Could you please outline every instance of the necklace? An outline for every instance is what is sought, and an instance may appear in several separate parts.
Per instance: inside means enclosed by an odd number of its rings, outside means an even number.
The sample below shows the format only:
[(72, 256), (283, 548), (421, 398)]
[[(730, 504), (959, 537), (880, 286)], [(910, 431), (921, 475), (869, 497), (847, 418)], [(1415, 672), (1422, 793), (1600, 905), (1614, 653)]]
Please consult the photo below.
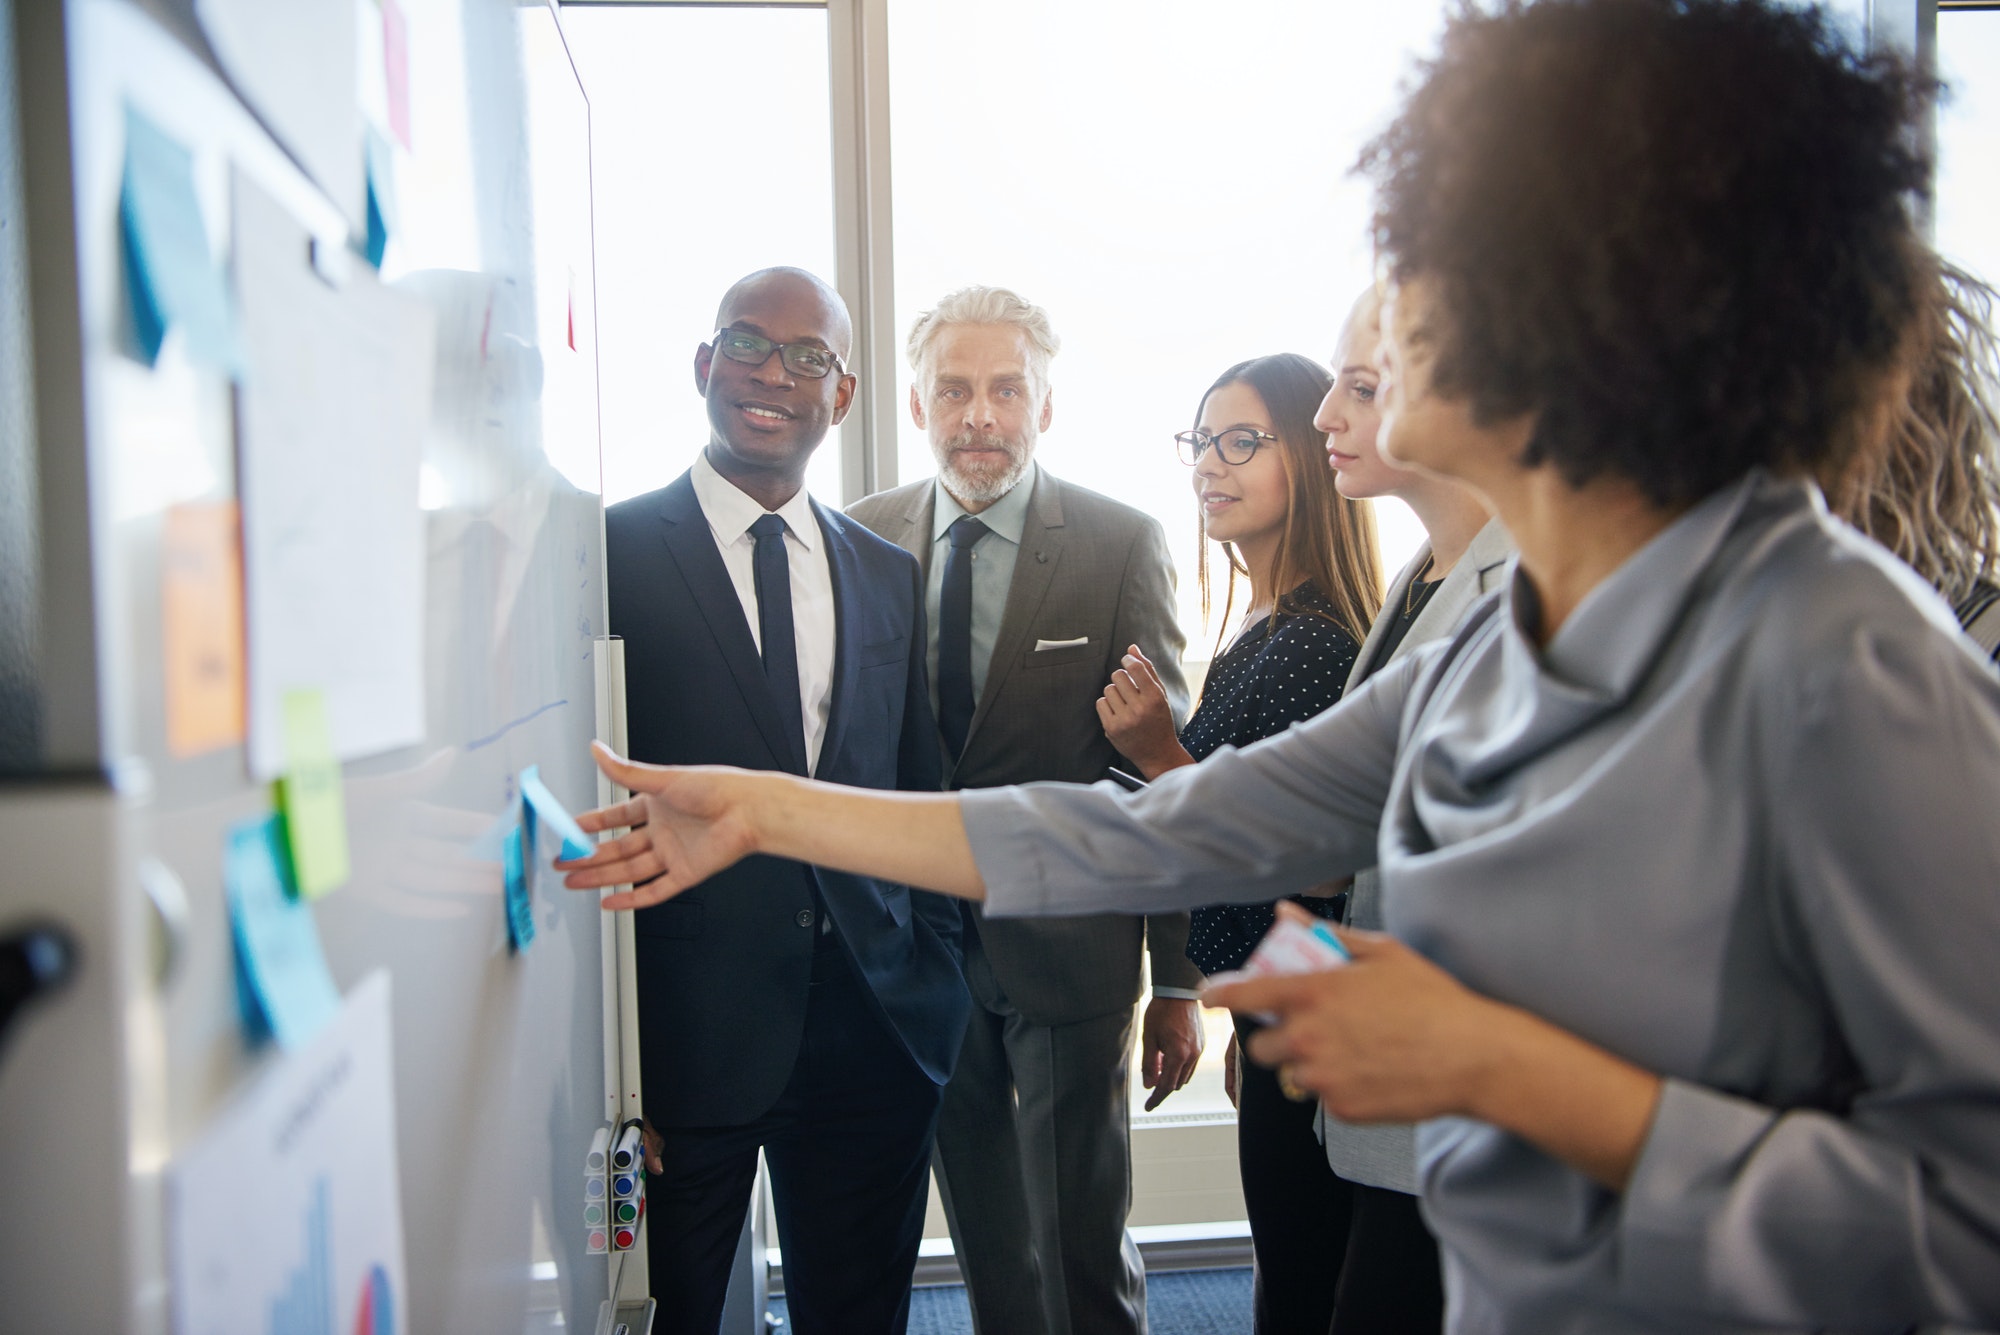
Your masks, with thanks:
[(1406, 589), (1404, 617), (1414, 614), (1417, 591), (1424, 583), (1424, 577), (1431, 571), (1435, 555), (1427, 555), (1425, 563), (1412, 579)]

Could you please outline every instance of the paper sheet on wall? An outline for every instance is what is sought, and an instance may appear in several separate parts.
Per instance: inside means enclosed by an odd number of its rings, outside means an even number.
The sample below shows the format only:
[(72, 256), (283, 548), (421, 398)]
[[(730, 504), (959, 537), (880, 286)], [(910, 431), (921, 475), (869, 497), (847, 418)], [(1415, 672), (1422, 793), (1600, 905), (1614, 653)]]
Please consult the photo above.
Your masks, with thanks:
[(363, 217), (362, 111), (357, 100), (358, 64), (363, 43), (356, 0), (195, 0), (194, 8), (208, 42), (238, 92), (359, 232)]
[(436, 321), (426, 304), (384, 287), (359, 266), (338, 289), (321, 280), (310, 264), (307, 233), (255, 184), (239, 173), (234, 182), (234, 252), (248, 363), (238, 407), (249, 657), (251, 770), (258, 778), (274, 778), (284, 766), (282, 701), (287, 690), (317, 686), (324, 691), (334, 752), (343, 761), (415, 743), (424, 736), (425, 525), (418, 501), (419, 466), (430, 410)]
[(407, 1330), (406, 1282), (393, 1097), (389, 975), (379, 971), (356, 985), (336, 1019), (307, 1047), (266, 1070), (169, 1169), (168, 1214), (175, 1329), (192, 1335), (249, 1331), (271, 1335), (376, 1335)]

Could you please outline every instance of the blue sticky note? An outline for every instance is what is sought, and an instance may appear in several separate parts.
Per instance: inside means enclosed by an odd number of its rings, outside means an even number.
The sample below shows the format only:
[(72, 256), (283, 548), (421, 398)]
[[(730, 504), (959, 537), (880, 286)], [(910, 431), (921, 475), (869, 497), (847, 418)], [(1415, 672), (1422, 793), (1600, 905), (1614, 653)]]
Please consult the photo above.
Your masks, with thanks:
[(526, 868), (532, 863), (528, 846), (532, 840), (531, 828), (517, 823), (506, 835), (503, 842), (505, 905), (510, 945), (516, 953), (524, 952), (532, 943), (536, 934)]
[(369, 263), (379, 269), (383, 261), (390, 236), (398, 227), (393, 168), (393, 154), (388, 140), (370, 126), (366, 138), (367, 230), (364, 253)]
[(327, 967), (310, 906), (293, 898), (286, 889), (284, 836), (280, 820), (274, 815), (231, 827), (224, 862), (224, 885), (244, 988), (261, 1024), (248, 1025), (253, 1035), (265, 1029), (286, 1049), (296, 1049), (311, 1039), (338, 1011), (340, 998)]
[(181, 328), (193, 359), (234, 376), (242, 372), (242, 347), (235, 314), (221, 270), (211, 254), (194, 183), (192, 154), (130, 105), (126, 109), (126, 152), (120, 198), (121, 248), (138, 349), (149, 366), (155, 361), (169, 326)]
[(587, 856), (595, 847), (594, 841), (580, 826), (540, 778), (538, 765), (531, 765), (520, 773), (520, 784), (523, 797), (530, 811), (524, 813), (524, 820), (530, 822), (537, 816), (562, 838), (562, 858), (575, 859)]

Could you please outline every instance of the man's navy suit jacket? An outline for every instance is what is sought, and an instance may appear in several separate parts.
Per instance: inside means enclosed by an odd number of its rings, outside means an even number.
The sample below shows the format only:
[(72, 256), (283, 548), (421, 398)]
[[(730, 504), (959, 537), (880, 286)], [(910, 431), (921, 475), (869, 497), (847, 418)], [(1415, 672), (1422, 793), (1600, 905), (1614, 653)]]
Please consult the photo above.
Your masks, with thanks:
[[(961, 916), (953, 904), (927, 892), (757, 855), (635, 916), (643, 1092), (649, 1121), (673, 1127), (738, 1126), (766, 1113), (782, 1093), (798, 1055), (818, 924), (803, 925), (815, 882), (849, 957), (913, 1060), (940, 1086), (951, 1076), (970, 1007), (961, 971)], [(803, 774), (806, 768), (766, 682), (757, 644), (687, 474), (666, 487), (611, 507), (606, 513), (610, 630), (624, 640), (629, 749), (636, 760), (670, 764), (717, 764)], [(930, 791), (940, 788), (940, 756), (928, 693), (923, 595), (917, 563), (909, 554), (814, 501), (831, 571), (837, 627), (831, 705), (816, 777), (849, 786)]]

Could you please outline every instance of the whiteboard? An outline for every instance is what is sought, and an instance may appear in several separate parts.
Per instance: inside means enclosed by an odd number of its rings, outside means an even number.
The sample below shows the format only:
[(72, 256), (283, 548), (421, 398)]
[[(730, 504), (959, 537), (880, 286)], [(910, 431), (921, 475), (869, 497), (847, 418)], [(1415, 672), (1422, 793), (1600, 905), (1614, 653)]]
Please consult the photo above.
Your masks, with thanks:
[[(572, 810), (599, 800), (586, 745), (601, 725), (596, 652), (605, 627), (589, 181), (589, 109), (548, 0), (406, 1), (410, 145), (393, 147), (396, 215), (379, 279), (399, 299), (424, 303), (436, 328), (420, 463), (421, 536), (411, 573), (421, 593), (421, 705), (413, 743), (376, 747), (344, 765), (352, 880), (313, 907), (335, 982), (345, 991), (380, 970), (392, 981), (395, 1129), (408, 1268), (409, 1330), (594, 1329), (621, 1257), (586, 1254), (581, 1173), (593, 1132), (620, 1113), (638, 1079), (620, 1070), (607, 917), (544, 871), (532, 889), (537, 938), (524, 954), (509, 952), (494, 829), (514, 800), (513, 777), (531, 763)], [(271, 808), (242, 743), (187, 757), (169, 751), (161, 661), (160, 534), (173, 507), (236, 499), (236, 395), (229, 378), (196, 364), (170, 333), (155, 367), (133, 358), (119, 244), (119, 195), (128, 104), (192, 152), (200, 208), (215, 255), (229, 255), (232, 175), (241, 172), (294, 220), (301, 249), (345, 246), (345, 211), (238, 98), (188, 20), (172, 32), (133, 0), (65, 0), (66, 50), (21, 55), (68, 60), (76, 300), (82, 336), (67, 373), (80, 381), (89, 489), (73, 521), (87, 530), (88, 567), (59, 572), (75, 616), (90, 618), (99, 766), (110, 779), (128, 863), (179, 884), (188, 902), (175, 971), (162, 986), (137, 966), (114, 977), (123, 1050), (72, 1054), (70, 1060), (114, 1064), (130, 1093), (127, 1208), (135, 1230), (123, 1286), (135, 1329), (165, 1329), (168, 1255), (160, 1181), (279, 1059), (242, 1037), (220, 875), (226, 830)], [(140, 885), (129, 875), (105, 886), (114, 923), (90, 959), (124, 959), (147, 928)], [(38, 376), (62, 368), (40, 347)], [(359, 0), (364, 38), (374, 3)]]

